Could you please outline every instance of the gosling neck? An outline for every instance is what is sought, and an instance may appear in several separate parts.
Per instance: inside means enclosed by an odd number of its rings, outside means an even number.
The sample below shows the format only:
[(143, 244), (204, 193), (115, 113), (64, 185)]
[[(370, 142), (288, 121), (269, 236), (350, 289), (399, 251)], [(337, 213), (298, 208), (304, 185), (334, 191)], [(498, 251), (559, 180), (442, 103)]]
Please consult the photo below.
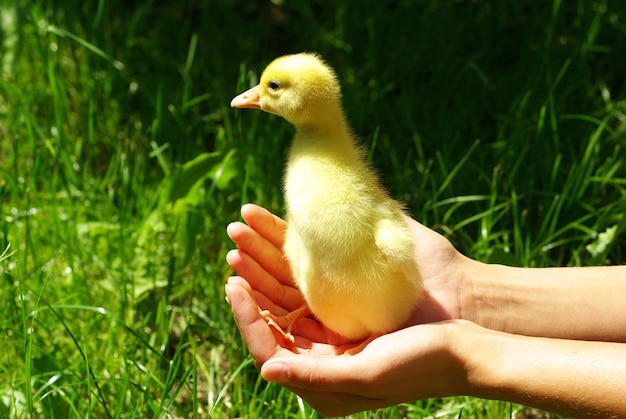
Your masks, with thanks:
[(327, 154), (332, 154), (345, 159), (355, 160), (360, 159), (361, 154), (356, 144), (347, 121), (341, 109), (338, 107), (332, 111), (328, 109), (323, 112), (315, 112), (316, 116), (314, 121), (307, 121), (295, 124), (296, 133), (292, 150), (301, 152), (313, 147), (318, 152), (325, 150)]

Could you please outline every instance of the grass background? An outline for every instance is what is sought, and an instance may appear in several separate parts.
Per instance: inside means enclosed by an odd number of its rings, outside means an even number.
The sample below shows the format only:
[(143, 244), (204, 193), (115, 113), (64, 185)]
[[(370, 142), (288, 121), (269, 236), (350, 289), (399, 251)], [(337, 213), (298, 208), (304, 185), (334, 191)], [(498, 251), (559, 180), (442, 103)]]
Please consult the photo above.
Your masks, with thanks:
[[(293, 130), (282, 120), (260, 112), (230, 110), (230, 98), (256, 83), (264, 65), (281, 53), (318, 51), (336, 68), (343, 87), (347, 115), (392, 194), (404, 203), (416, 219), (446, 235), (463, 253), (483, 261), (524, 266), (561, 266), (623, 263), (626, 171), (624, 163), (626, 96), (626, 3), (616, 0), (486, 2), (481, 0), (360, 2), (283, 0), (279, 1), (55, 1), (36, 0), (0, 3), (0, 253), (0, 336), (0, 417), (317, 417), (316, 413), (291, 393), (263, 381), (249, 359), (224, 300), (223, 285), (230, 272), (223, 259), (231, 245), (224, 227), (237, 218), (240, 204), (252, 201), (280, 214), (283, 208), (280, 186), (283, 159)], [(545, 414), (507, 403), (456, 397), (420, 401), (353, 417), (541, 417)]]

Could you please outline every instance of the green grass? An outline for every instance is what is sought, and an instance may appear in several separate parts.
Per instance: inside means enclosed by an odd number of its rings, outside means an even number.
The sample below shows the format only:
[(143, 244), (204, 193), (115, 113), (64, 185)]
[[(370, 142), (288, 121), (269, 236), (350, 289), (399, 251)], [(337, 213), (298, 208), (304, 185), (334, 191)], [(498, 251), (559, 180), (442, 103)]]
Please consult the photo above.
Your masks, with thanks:
[[(391, 192), (422, 222), (446, 235), (463, 253), (480, 260), (526, 266), (624, 264), (626, 105), (625, 67), (626, 4), (609, 0), (491, 2), (469, 1), (372, 2), (367, 8), (339, 2), (262, 2), (234, 1), (158, 3), (146, 0), (129, 5), (119, 1), (37, 1), (0, 5), (0, 253), (1, 296), (0, 417), (127, 417), (316, 417), (316, 413), (291, 393), (261, 380), (242, 343), (224, 299), (223, 286), (230, 272), (223, 259), (231, 246), (224, 227), (237, 218), (240, 204), (251, 201), (282, 213), (280, 182), (284, 155), (292, 130), (284, 121), (266, 114), (230, 110), (230, 98), (255, 82), (267, 61), (286, 52), (317, 51), (336, 67), (343, 86), (346, 112)], [(422, 401), (353, 417), (509, 417), (525, 409), (508, 403), (457, 397)]]

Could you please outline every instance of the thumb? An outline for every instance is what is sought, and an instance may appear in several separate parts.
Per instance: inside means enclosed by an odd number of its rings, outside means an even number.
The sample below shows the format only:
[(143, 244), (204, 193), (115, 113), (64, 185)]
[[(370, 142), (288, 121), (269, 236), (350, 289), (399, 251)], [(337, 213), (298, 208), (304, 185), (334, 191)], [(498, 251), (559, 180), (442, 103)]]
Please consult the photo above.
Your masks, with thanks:
[(356, 373), (359, 369), (354, 366), (351, 357), (327, 358), (308, 356), (302, 354), (292, 357), (280, 357), (271, 359), (262, 365), (261, 372), (264, 380), (315, 391), (345, 391), (350, 381), (360, 380)]
[(267, 381), (281, 383), (285, 383), (289, 381), (289, 372), (288, 367), (285, 362), (278, 359), (270, 360), (261, 366), (261, 371), (263, 378)]
[(390, 403), (377, 396), (376, 392), (368, 396), (363, 395), (363, 391), (369, 388), (378, 388), (378, 386), (371, 387), (371, 377), (368, 373), (369, 368), (363, 368), (354, 361), (354, 357), (346, 356), (340, 356), (333, 358), (318, 357), (302, 354), (286, 357), (275, 358), (267, 361), (261, 368), (262, 375), (266, 380), (280, 383), (284, 387), (297, 394), (322, 415), (329, 417), (343, 416), (364, 410), (374, 409), (390, 405)]

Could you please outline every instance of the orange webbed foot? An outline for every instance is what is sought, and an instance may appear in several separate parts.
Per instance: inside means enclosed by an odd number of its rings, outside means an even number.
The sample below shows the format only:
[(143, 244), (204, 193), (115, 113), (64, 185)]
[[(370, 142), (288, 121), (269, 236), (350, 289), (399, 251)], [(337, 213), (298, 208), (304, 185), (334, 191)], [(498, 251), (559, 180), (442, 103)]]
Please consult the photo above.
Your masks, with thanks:
[(291, 343), (294, 343), (294, 338), (290, 331), (292, 331), (296, 321), (300, 318), (305, 316), (310, 313), (310, 311), (307, 305), (303, 305), (283, 316), (277, 316), (273, 314), (268, 310), (259, 310), (260, 315), (265, 318), (268, 324), (282, 334), (285, 340)]
[(383, 335), (379, 333), (377, 334), (371, 334), (367, 339), (355, 346), (348, 347), (347, 349), (340, 348), (339, 353), (345, 356), (352, 356), (357, 354), (364, 350), (366, 346), (367, 346), (374, 340)]

